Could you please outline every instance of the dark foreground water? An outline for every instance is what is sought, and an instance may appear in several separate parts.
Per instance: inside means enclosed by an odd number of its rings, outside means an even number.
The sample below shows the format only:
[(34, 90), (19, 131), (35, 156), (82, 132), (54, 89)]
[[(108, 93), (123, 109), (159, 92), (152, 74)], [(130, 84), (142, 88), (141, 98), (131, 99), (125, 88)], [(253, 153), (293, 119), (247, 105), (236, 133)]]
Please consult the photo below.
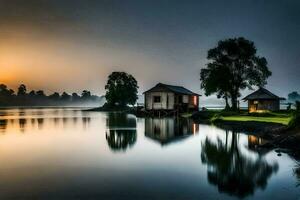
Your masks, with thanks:
[(0, 199), (230, 199), (234, 198), (257, 199), (300, 199), (300, 175), (297, 179), (297, 161), (285, 154), (278, 156), (276, 152), (258, 149), (257, 144), (266, 142), (252, 135), (223, 130), (212, 126), (195, 124), (188, 120), (137, 118), (132, 115), (124, 115), (108, 113), (89, 112), (67, 109), (8, 109), (0, 111)]

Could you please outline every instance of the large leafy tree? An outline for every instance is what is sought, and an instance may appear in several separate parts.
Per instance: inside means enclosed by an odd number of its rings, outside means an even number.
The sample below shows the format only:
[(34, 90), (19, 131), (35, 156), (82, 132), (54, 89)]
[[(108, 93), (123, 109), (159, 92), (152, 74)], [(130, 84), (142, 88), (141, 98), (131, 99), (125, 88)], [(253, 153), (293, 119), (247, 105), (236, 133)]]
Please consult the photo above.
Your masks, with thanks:
[(137, 94), (138, 92), (138, 85), (136, 79), (131, 75), (124, 72), (113, 72), (109, 75), (107, 83), (105, 86), (106, 92), (105, 97), (108, 105), (113, 107), (116, 106), (124, 107), (128, 105), (134, 105), (136, 102), (138, 98)]
[(253, 86), (264, 86), (268, 77), (272, 74), (267, 65), (267, 61), (264, 57), (256, 56), (257, 50), (253, 42), (241, 37), (219, 41), (218, 46), (208, 51), (207, 59), (210, 60), (206, 68), (201, 69), (200, 77), (201, 83), (201, 88), (205, 90), (205, 95), (210, 95), (216, 93), (219, 98), (225, 98), (228, 107), (228, 98), (231, 99), (232, 110), (237, 110), (238, 97), (240, 97), (240, 91), (247, 88), (251, 90)]

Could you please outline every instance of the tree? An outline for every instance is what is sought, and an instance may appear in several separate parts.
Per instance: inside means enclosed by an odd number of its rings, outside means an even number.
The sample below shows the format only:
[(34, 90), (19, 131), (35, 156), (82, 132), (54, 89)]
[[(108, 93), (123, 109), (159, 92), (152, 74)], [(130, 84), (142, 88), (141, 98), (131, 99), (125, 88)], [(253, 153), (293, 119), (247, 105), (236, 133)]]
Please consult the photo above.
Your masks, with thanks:
[(218, 46), (208, 51), (207, 59), (210, 60), (206, 68), (201, 69), (200, 77), (201, 83), (201, 88), (205, 90), (205, 95), (209, 95), (216, 93), (219, 98), (224, 98), (226, 102), (229, 97), (231, 100), (232, 110), (237, 110), (238, 98), (240, 95), (240, 91), (247, 88), (251, 90), (253, 86), (264, 86), (266, 83), (266, 79), (272, 74), (267, 67), (267, 61), (265, 58), (256, 55), (257, 50), (253, 42), (241, 37), (235, 38), (219, 41)]
[(36, 96), (36, 92), (33, 90), (31, 90), (28, 95), (30, 96), (28, 97), (34, 98)]
[(14, 102), (13, 95), (14, 97), (14, 91), (11, 89), (7, 88), (7, 86), (3, 84), (0, 84), (0, 104), (1, 106), (10, 105)]
[(81, 95), (82, 99), (87, 100), (90, 98), (91, 98), (91, 92), (87, 90), (83, 90)]
[(298, 100), (300, 100), (300, 94), (298, 92), (294, 91), (288, 94), (288, 99), (290, 102), (294, 102)]
[(5, 97), (9, 97), (13, 95), (14, 93), (15, 92), (11, 89), (8, 89), (6, 85), (4, 84), (0, 84), (0, 96)]
[(36, 92), (36, 96), (40, 98), (42, 98), (46, 97), (46, 96), (43, 90), (39, 90)]
[(74, 93), (76, 92), (72, 93), (72, 101), (75, 102), (80, 100), (80, 96), (76, 93)]
[(67, 94), (69, 93), (63, 92), (61, 96), (61, 100), (64, 101), (70, 101), (71, 99), (71, 95)]
[(241, 150), (239, 141), (239, 136), (236, 132), (231, 132), (231, 137), (228, 137), (230, 132), (226, 130), (226, 140), (222, 140), (218, 137), (216, 143), (207, 138), (201, 145), (201, 160), (203, 164), (207, 164), (207, 178), (209, 183), (218, 187), (219, 192), (224, 192), (228, 194), (236, 196), (240, 198), (244, 198), (250, 195), (253, 195), (255, 191), (259, 188), (263, 189), (266, 188), (268, 181), (272, 174), (278, 171), (278, 163), (268, 163), (263, 155), (259, 154), (259, 152), (252, 152), (256, 154), (253, 158), (249, 156), (249, 152)]
[(25, 96), (26, 94), (26, 90), (27, 92), (26, 86), (23, 84), (21, 84), (18, 89), (17, 95), (20, 96)]
[(201, 84), (201, 88), (205, 88), (205, 95), (208, 96), (214, 93), (217, 93), (217, 98), (224, 98), (225, 100), (226, 105), (225, 109), (229, 111), (230, 107), (228, 101), (229, 95), (230, 97), (229, 90), (230, 88), (229, 81), (227, 81), (227, 77), (230, 76), (230, 72), (228, 68), (220, 66), (213, 65), (209, 63), (207, 69), (202, 69), (200, 75), (200, 80), (202, 80)]
[(113, 72), (109, 75), (107, 83), (105, 86), (106, 94), (105, 93), (106, 100), (108, 105), (113, 107), (116, 106), (125, 107), (128, 105), (134, 105), (136, 102), (138, 98), (137, 94), (138, 92), (138, 87), (136, 79), (131, 75), (124, 72)]
[(54, 101), (58, 101), (60, 98), (60, 94), (57, 92), (52, 93), (54, 94), (49, 95), (49, 99)]

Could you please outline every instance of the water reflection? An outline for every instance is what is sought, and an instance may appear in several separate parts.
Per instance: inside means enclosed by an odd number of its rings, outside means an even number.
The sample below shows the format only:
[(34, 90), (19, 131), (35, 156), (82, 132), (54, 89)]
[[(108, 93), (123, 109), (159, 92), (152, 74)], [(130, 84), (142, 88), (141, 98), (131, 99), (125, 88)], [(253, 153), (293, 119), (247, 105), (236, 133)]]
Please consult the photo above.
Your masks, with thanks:
[(154, 140), (158, 142), (162, 145), (166, 145), (186, 138), (191, 135), (196, 134), (199, 130), (199, 125), (197, 125), (191, 120), (190, 120), (183, 118), (146, 118), (145, 121), (145, 136)]
[(25, 131), (25, 127), (27, 123), (27, 120), (23, 118), (20, 118), (19, 121), (19, 127), (21, 132), (24, 132)]
[(4, 119), (0, 119), (0, 132), (3, 133), (6, 131), (8, 120)]
[[(78, 124), (82, 124), (82, 128), (85, 129), (90, 126), (89, 125), (92, 119), (88, 116), (52, 116), (47, 113), (47, 110), (33, 111), (21, 109), (18, 109), (18, 112), (8, 111), (4, 111), (6, 110), (0, 112), (0, 133), (4, 133), (13, 131), (14, 132), (26, 133), (28, 131), (32, 131), (36, 129), (43, 130), (53, 126), (57, 128), (61, 127), (61, 128), (65, 129), (69, 126), (77, 126)], [(60, 112), (56, 110), (51, 112), (53, 113)]]
[(266, 144), (268, 141), (259, 137), (252, 135), (248, 135), (248, 149), (259, 154), (261, 154), (261, 156), (266, 154), (270, 152), (272, 150), (269, 148), (262, 148), (259, 146)]
[(297, 187), (299, 187), (300, 185), (300, 161), (298, 161), (297, 165), (294, 170), (294, 173), (297, 179)]
[[(269, 164), (261, 153), (257, 153), (253, 156), (249, 156), (249, 152), (241, 151), (241, 146), (239, 141), (239, 134), (232, 132), (226, 131), (226, 139), (222, 140), (218, 137), (216, 142), (211, 141), (207, 136), (202, 145), (201, 159), (203, 163), (208, 165), (207, 174), (207, 178), (209, 183), (218, 187), (219, 192), (222, 192), (242, 198), (254, 194), (255, 190), (259, 188), (264, 189), (266, 188), (268, 179), (270, 178), (272, 174), (278, 171), (278, 163)], [(258, 141), (252, 137), (248, 141), (248, 147), (253, 149), (253, 143)]]
[[(191, 121), (171, 119), (151, 119), (137, 118), (131, 115), (98, 112), (64, 111), (57, 109), (43, 109), (39, 112), (35, 109), (21, 110), (26, 114), (21, 116), (18, 109), (0, 110), (0, 132), (6, 132), (0, 135), (0, 186), (1, 190), (0, 199), (84, 199), (88, 197), (92, 199), (216, 199), (231, 199), (230, 194), (239, 197), (247, 196), (251, 199), (269, 199), (273, 197), (280, 199), (298, 199), (300, 194), (299, 188), (294, 187), (298, 172), (295, 164), (295, 160), (285, 154), (279, 157), (274, 151), (267, 153), (260, 150), (259, 145), (265, 142), (253, 135), (237, 134), (207, 125), (197, 125)], [(161, 143), (170, 144), (171, 148), (160, 148)], [(5, 112), (6, 116), (1, 116), (1, 112)], [(265, 187), (265, 191), (256, 191)], [(200, 132), (194, 136), (190, 135)], [(181, 141), (176, 143), (172, 141)]]
[(125, 151), (136, 143), (137, 138), (137, 134), (136, 130), (137, 122), (135, 116), (126, 114), (118, 113), (109, 113), (106, 120), (106, 139), (107, 143), (111, 150), (115, 152), (120, 151)]

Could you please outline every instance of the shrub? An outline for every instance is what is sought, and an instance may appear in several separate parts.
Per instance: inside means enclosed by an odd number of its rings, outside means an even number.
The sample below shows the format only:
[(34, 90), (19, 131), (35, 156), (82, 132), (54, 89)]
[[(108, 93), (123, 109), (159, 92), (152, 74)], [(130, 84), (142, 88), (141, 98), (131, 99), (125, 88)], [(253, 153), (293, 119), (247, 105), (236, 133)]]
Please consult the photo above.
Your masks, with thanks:
[(291, 121), (289, 123), (289, 127), (292, 128), (300, 128), (300, 102), (298, 101), (296, 101), (296, 110), (293, 115)]
[(300, 112), (300, 101), (296, 101), (295, 105), (296, 103), (296, 111), (299, 112)]

